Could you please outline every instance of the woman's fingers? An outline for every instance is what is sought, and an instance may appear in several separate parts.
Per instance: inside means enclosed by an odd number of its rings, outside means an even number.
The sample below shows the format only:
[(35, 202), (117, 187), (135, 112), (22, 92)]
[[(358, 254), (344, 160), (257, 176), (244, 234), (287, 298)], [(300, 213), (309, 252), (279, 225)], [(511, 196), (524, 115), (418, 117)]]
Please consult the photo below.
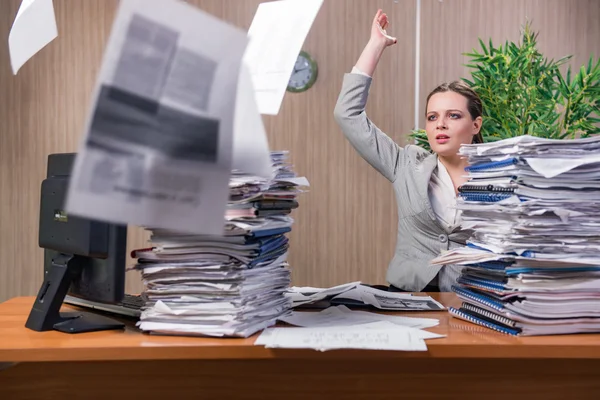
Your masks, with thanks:
[(374, 18), (374, 22), (379, 23), (379, 22), (382, 12), (381, 8), (380, 10), (379, 8)]

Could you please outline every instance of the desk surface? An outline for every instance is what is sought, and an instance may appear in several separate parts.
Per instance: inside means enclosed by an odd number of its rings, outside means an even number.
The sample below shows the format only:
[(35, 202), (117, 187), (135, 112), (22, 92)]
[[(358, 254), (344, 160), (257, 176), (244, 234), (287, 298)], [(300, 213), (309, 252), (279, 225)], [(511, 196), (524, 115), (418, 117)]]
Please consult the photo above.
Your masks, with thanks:
[[(600, 334), (589, 334), (534, 337), (512, 337), (453, 318), (446, 312), (406, 312), (393, 314), (420, 317), (438, 318), (441, 324), (428, 330), (448, 336), (446, 338), (427, 340), (428, 352), (413, 352), (342, 350), (319, 352), (311, 350), (269, 349), (253, 344), (257, 335), (246, 339), (228, 338), (223, 339), (157, 336), (142, 333), (132, 325), (121, 331), (106, 331), (70, 335), (54, 331), (44, 332), (34, 332), (24, 327), (34, 297), (18, 297), (0, 304), (0, 362), (106, 360), (181, 360), (240, 359), (323, 358), (349, 358), (353, 359), (377, 357), (462, 358), (547, 358), (579, 359), (590, 358), (600, 359)], [(458, 306), (460, 302), (453, 293), (431, 294), (446, 306)], [(72, 308), (65, 305), (64, 310)]]

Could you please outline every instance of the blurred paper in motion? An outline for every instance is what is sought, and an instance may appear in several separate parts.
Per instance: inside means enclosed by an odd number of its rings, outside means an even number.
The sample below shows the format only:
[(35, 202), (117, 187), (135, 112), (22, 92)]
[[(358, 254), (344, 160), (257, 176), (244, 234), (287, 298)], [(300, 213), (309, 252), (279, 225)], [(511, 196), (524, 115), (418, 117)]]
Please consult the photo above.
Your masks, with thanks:
[(258, 7), (248, 32), (250, 42), (243, 59), (249, 67), (256, 96), (258, 108), (261, 114), (278, 115), (295, 63), (315, 19), (322, 5), (323, 0), (281, 0), (261, 3)]
[(20, 6), (10, 31), (8, 41), (10, 57), (13, 74), (16, 75), (21, 67), (32, 57), (54, 39), (58, 36), (57, 27), (52, 0), (23, 0)]
[(67, 203), (67, 212), (92, 219), (185, 231), (202, 234), (219, 234), (223, 230), (229, 178), (232, 165), (232, 146), (237, 84), (242, 57), (248, 40), (245, 33), (187, 4), (171, 0), (123, 0), (120, 4), (105, 52), (86, 125), (86, 132), (75, 162)]

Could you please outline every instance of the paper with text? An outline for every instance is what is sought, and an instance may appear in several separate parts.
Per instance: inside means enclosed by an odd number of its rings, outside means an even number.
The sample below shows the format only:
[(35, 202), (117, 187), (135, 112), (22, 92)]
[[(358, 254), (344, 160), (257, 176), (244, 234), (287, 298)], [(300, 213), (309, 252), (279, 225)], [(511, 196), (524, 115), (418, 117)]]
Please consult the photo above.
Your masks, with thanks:
[(260, 113), (274, 115), (278, 114), (293, 69), (306, 37), (321, 7), (323, 0), (281, 0), (262, 3), (258, 7), (248, 32), (250, 40), (243, 59), (250, 68), (258, 106)]
[(122, 0), (118, 9), (97, 81), (83, 139), (75, 162), (67, 202), (67, 212), (92, 219), (203, 234), (222, 234), (232, 162), (232, 147), (237, 85), (241, 61), (248, 39), (244, 32), (188, 4), (172, 0), (151, 1)]
[(16, 75), (21, 67), (33, 56), (58, 36), (58, 32), (52, 0), (23, 0), (20, 6), (10, 31), (8, 41), (12, 72)]
[(269, 328), (262, 332), (255, 342), (255, 345), (260, 345), (270, 348), (281, 348), (312, 349), (321, 351), (344, 349), (382, 350), (405, 351), (426, 351), (427, 347), (424, 340), (420, 337), (417, 330), (410, 328), (396, 326), (388, 322), (378, 322), (356, 326), (334, 327), (286, 328)]

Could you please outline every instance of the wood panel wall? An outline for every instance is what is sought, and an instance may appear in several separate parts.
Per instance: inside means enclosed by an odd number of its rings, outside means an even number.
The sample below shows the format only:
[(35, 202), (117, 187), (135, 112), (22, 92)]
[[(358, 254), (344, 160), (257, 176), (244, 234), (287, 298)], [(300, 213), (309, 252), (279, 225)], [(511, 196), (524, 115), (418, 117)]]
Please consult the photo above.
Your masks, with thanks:
[(600, 1), (593, 0), (422, 0), (421, 58), (420, 111), (421, 116), (420, 127), (424, 128), (425, 118), (425, 101), (428, 93), (440, 83), (470, 76), (470, 70), (464, 66), (468, 61), (462, 54), (475, 48), (481, 53), (478, 38), (482, 38), (487, 45), (490, 37), (496, 47), (507, 40), (517, 42), (520, 38), (520, 29), (529, 19), (533, 30), (539, 32), (538, 47), (542, 53), (551, 59), (558, 59), (567, 55), (574, 55), (569, 64), (577, 71), (581, 65), (587, 62), (592, 53), (596, 59), (600, 56)]
[[(399, 38), (399, 43), (387, 52), (376, 73), (367, 112), (376, 124), (402, 145), (413, 124), (414, 104), (415, 0), (326, 0), (303, 47), (319, 62), (319, 77), (314, 87), (304, 94), (286, 94), (279, 116), (264, 117), (271, 149), (289, 149), (296, 170), (311, 181), (311, 190), (300, 198), (301, 205), (293, 214), (296, 220), (291, 237), (290, 261), (295, 285), (327, 286), (354, 280), (383, 284), (387, 265), (392, 255), (396, 237), (396, 207), (391, 185), (356, 155), (331, 118), (343, 75), (350, 70), (368, 38), (372, 18), (378, 7), (384, 8), (392, 21), (390, 32)], [(0, 301), (19, 295), (35, 295), (42, 278), (42, 251), (37, 244), (40, 183), (45, 176), (46, 158), (49, 153), (76, 151), (81, 136), (90, 97), (117, 5), (117, 0), (54, 0), (59, 36), (26, 64), (16, 77), (11, 74), (7, 45), (0, 45), (0, 261)], [(600, 2), (589, 0), (422, 0), (421, 94), (443, 80), (454, 79), (463, 74), (461, 53), (474, 47), (478, 36), (493, 36), (494, 40), (514, 39), (526, 14), (534, 17), (535, 27), (542, 30), (541, 45), (550, 51), (577, 53), (576, 61), (587, 58), (591, 50), (598, 54), (598, 22), (600, 15)], [(249, 27), (259, 0), (189, 0), (193, 4), (245, 30)], [(20, 0), (1, 0), (0, 5), (0, 43), (6, 43)], [(129, 234), (129, 248), (145, 246), (147, 237), (141, 229), (132, 227)], [(141, 290), (139, 275), (129, 272), (127, 288), (131, 293)]]

